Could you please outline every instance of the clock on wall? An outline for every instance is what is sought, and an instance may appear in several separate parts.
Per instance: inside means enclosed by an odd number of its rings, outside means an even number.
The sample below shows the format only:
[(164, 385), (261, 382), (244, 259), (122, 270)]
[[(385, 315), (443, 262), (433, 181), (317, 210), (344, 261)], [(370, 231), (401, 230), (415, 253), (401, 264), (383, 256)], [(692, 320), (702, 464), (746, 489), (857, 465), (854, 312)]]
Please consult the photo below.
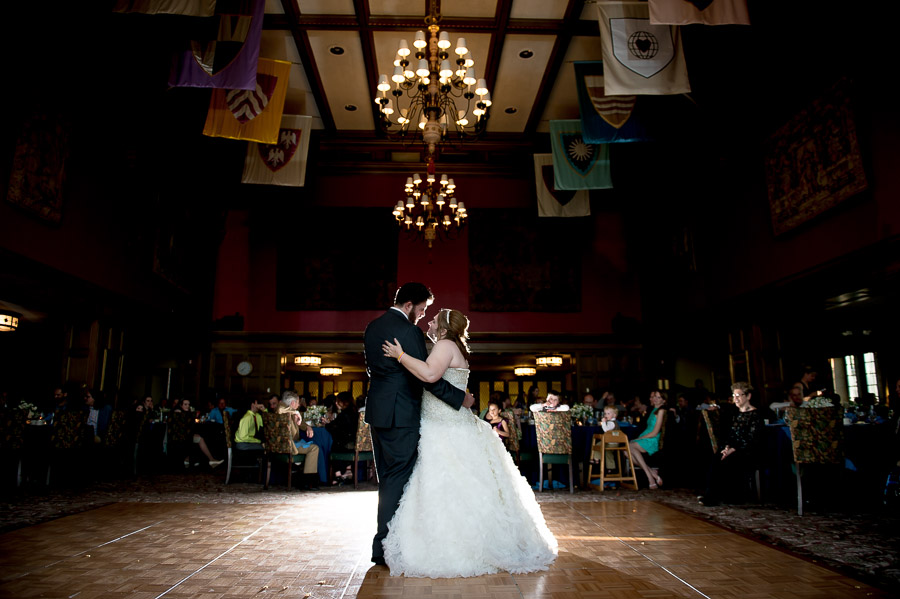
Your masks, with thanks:
[(253, 368), (252, 364), (248, 361), (242, 361), (237, 364), (236, 369), (237, 373), (242, 376), (246, 376), (250, 374)]

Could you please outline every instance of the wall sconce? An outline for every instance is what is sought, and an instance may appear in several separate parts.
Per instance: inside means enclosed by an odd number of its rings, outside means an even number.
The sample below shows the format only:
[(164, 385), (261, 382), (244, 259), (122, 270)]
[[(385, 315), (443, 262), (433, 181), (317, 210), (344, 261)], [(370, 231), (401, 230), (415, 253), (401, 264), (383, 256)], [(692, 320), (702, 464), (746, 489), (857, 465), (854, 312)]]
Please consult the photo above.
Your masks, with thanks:
[(517, 367), (513, 369), (516, 376), (533, 376), (537, 373), (536, 368), (532, 367)]
[(320, 366), (322, 361), (320, 356), (314, 355), (302, 355), (294, 357), (294, 364), (301, 366)]
[(562, 356), (556, 355), (548, 355), (544, 356), (536, 356), (536, 362), (537, 366), (548, 367), (557, 367), (562, 365), (563, 361)]
[(342, 374), (342, 367), (324, 367), (320, 369), (320, 375), (325, 376), (338, 376)]
[(0, 332), (12, 332), (18, 330), (20, 314), (9, 311), (0, 311)]

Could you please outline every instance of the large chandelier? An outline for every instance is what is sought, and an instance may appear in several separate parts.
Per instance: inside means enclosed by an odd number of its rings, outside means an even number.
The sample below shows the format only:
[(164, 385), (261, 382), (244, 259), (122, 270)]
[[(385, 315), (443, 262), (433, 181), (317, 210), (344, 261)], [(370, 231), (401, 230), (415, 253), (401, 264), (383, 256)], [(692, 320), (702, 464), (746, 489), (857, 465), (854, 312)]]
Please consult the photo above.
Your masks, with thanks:
[(458, 38), (452, 61), (449, 50), (451, 46), (448, 31), (441, 31), (438, 24), (441, 18), (437, 11), (436, 0), (430, 0), (430, 16), (425, 17), (428, 33), (417, 31), (414, 43), (415, 52), (412, 57), (407, 40), (401, 40), (394, 63), (394, 71), (390, 79), (383, 73), (379, 77), (375, 99), (381, 115), (379, 125), (386, 134), (402, 139), (415, 139), (419, 132), (426, 147), (426, 157), (432, 157), (436, 154), (438, 144), (455, 136), (457, 140), (475, 139), (485, 131), (491, 99), (484, 79), (476, 78), (474, 64), (464, 38)]
[(399, 200), (393, 209), (393, 214), (401, 228), (405, 226), (407, 231), (412, 231), (422, 235), (430, 248), (440, 232), (449, 236), (459, 232), (465, 225), (468, 215), (464, 202), (458, 201), (455, 195), (456, 186), (453, 179), (444, 174), (439, 177), (435, 175), (435, 165), (433, 159), (429, 159), (426, 168), (426, 176), (424, 180), (417, 174), (407, 178), (404, 188), (405, 200)]

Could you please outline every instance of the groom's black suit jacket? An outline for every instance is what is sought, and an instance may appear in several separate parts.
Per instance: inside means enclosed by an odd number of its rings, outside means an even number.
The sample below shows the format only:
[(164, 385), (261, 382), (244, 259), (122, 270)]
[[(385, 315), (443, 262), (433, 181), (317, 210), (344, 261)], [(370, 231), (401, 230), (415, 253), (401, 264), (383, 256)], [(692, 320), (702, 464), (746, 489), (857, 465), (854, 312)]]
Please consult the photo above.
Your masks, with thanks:
[(366, 403), (365, 421), (372, 426), (384, 428), (397, 427), (419, 427), (423, 386), (453, 408), (460, 409), (466, 393), (445, 380), (440, 379), (434, 383), (424, 383), (415, 377), (395, 359), (384, 355), (382, 344), (387, 340), (398, 340), (406, 354), (424, 361), (427, 357), (424, 333), (401, 312), (390, 308), (386, 313), (369, 323), (364, 334), (366, 364), (370, 382)]

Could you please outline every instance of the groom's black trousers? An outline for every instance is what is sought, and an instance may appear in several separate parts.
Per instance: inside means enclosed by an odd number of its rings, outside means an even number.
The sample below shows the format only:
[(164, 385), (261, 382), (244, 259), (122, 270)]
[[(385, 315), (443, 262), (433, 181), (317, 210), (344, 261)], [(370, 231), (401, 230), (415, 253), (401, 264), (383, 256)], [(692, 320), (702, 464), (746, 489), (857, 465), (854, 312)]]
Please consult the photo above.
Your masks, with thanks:
[(377, 518), (377, 532), (374, 538), (372, 557), (382, 557), (384, 553), (382, 543), (388, 532), (388, 525), (397, 508), (405, 486), (410, 477), (416, 462), (419, 437), (419, 427), (395, 427), (389, 428), (371, 427), (374, 454), (379, 486), (378, 492), (379, 498)]

